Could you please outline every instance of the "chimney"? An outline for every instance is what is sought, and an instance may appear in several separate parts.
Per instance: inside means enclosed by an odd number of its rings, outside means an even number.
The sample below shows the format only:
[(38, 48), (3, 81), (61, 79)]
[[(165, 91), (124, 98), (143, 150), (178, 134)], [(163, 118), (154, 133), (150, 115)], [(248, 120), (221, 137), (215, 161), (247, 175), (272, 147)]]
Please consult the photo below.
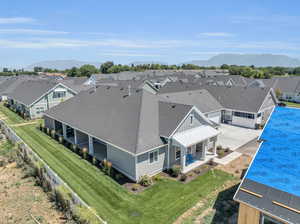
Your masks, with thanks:
[(128, 85), (128, 96), (131, 96), (131, 85)]

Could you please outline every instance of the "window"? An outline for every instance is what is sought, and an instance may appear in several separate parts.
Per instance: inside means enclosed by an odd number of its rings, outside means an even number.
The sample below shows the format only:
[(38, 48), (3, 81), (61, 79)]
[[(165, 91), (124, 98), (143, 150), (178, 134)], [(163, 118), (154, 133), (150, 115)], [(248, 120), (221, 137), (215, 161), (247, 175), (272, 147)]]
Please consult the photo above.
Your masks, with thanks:
[(241, 112), (234, 112), (233, 115), (237, 117), (240, 117), (250, 119), (254, 119), (254, 114)]
[(149, 155), (149, 162), (152, 163), (159, 161), (158, 160), (158, 151), (156, 150), (157, 151), (150, 152)]
[(180, 148), (175, 146), (175, 160), (179, 160), (181, 157), (181, 149)]
[(53, 98), (62, 98), (66, 96), (66, 91), (54, 91), (53, 96)]
[(190, 125), (193, 125), (194, 117), (194, 115), (192, 113), (190, 116)]
[(44, 112), (44, 107), (36, 107), (36, 114), (39, 114)]

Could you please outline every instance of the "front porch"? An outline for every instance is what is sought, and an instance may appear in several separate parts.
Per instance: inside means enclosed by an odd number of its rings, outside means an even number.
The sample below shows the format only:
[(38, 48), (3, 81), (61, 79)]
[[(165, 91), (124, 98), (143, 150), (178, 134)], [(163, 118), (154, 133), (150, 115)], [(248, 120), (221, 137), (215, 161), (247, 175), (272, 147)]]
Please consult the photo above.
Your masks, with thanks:
[(177, 133), (173, 136), (173, 146), (175, 149), (175, 156), (177, 160), (180, 160), (180, 164), (182, 173), (186, 173), (197, 167), (206, 163), (217, 156), (216, 150), (218, 131), (212, 127), (208, 126), (199, 127), (188, 130), (183, 132)]

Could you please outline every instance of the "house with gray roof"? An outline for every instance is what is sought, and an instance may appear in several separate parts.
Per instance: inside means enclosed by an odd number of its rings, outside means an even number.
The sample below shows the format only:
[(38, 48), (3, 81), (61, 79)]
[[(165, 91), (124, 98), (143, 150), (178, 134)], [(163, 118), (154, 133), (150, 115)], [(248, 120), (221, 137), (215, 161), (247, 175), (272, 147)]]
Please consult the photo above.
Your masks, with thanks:
[[(204, 85), (184, 83), (177, 82), (175, 83), (169, 83), (159, 90), (158, 94), (164, 96), (173, 96), (174, 101), (176, 102), (184, 100), (191, 103), (200, 104), (204, 107), (207, 105), (212, 103), (217, 106), (216, 101), (221, 105), (222, 108), (211, 114), (210, 116), (208, 111), (207, 115), (215, 121), (219, 120), (223, 123), (250, 128), (256, 128), (260, 125), (264, 124), (268, 118), (272, 110), (277, 103), (277, 99), (272, 88), (263, 88), (241, 87), (237, 86), (233, 87), (220, 86)], [(193, 96), (192, 92), (196, 93), (200, 90), (205, 90), (213, 97), (206, 97), (202, 101)]]
[(41, 79), (37, 80), (22, 80), (22, 82), (18, 83), (12, 91), (8, 93), (8, 105), (14, 109), (18, 112), (31, 119), (39, 118), (43, 116), (44, 111), (45, 111), (72, 97), (77, 94), (77, 92), (64, 84), (56, 81), (45, 79)]
[(106, 86), (98, 86), (87, 91), (83, 91), (74, 97), (50, 109), (44, 113), (44, 121), (47, 128), (54, 130), (67, 141), (81, 148), (87, 148), (90, 155), (98, 159), (111, 161), (113, 167), (134, 181), (138, 181), (142, 175), (152, 176), (175, 165), (179, 165), (184, 173), (202, 164), (215, 157), (216, 153), (216, 148), (219, 132), (214, 125), (195, 105), (186, 103), (175, 103), (142, 89), (125, 88)]

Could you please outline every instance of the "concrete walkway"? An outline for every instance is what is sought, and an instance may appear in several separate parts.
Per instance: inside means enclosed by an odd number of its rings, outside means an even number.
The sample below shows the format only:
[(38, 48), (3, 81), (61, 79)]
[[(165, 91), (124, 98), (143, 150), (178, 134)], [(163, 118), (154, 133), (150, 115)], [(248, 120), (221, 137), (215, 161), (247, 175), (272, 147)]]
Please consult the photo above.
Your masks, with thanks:
[(215, 162), (222, 165), (226, 165), (232, 161), (236, 159), (242, 155), (242, 153), (236, 152), (235, 151), (231, 153), (224, 157), (220, 159), (218, 158), (214, 158), (214, 162)]
[(37, 124), (36, 120), (35, 122), (27, 122), (16, 124), (10, 126), (14, 127), (25, 126), (26, 125)]

